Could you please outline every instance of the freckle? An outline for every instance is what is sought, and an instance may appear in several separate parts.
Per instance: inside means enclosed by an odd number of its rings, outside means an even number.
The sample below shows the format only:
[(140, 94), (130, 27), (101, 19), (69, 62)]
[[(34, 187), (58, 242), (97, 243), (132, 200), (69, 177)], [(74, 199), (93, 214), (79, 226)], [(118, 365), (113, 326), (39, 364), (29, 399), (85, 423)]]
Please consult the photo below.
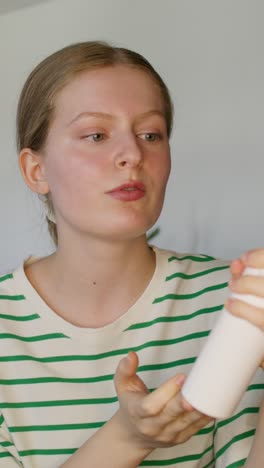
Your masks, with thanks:
[(96, 281), (93, 281), (93, 285), (96, 285)]

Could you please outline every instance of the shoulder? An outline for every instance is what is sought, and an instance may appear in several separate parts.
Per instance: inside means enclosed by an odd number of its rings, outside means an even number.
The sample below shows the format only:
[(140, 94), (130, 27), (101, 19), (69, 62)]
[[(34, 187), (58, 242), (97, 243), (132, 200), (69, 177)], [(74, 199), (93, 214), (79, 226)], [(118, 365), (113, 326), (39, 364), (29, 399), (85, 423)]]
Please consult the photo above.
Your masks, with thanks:
[(25, 301), (25, 297), (22, 284), (20, 286), (19, 277), (19, 271), (22, 271), (23, 267), (22, 265), (18, 269), (11, 273), (3, 274), (0, 277), (0, 326), (5, 328), (5, 324), (9, 324), (14, 321), (17, 316), (21, 315), (22, 310), (21, 306)]
[(162, 284), (162, 295), (181, 302), (185, 306), (191, 306), (195, 308), (204, 307), (210, 307), (216, 304), (220, 305), (224, 303), (228, 294), (228, 284), (230, 277), (230, 261), (221, 260), (207, 255), (199, 254), (181, 253), (165, 250), (155, 248), (158, 262), (163, 264), (162, 273), (163, 277), (159, 276)]
[(38, 257), (30, 256), (23, 261), (12, 271), (5, 274), (3, 273), (0, 274), (0, 309), (1, 305), (9, 303), (15, 303), (19, 301), (25, 300), (25, 296), (28, 296), (30, 292), (28, 285), (28, 281), (25, 274), (25, 266), (30, 264), (38, 260)]
[(191, 279), (200, 278), (205, 276), (207, 279), (216, 277), (224, 279), (228, 279), (230, 275), (230, 261), (216, 258), (212, 256), (202, 254), (182, 253), (174, 251), (162, 249), (155, 247), (154, 249), (158, 258), (163, 260), (163, 264), (167, 263), (167, 272), (172, 274), (177, 272), (179, 277)]
[(14, 299), (15, 293), (15, 288), (16, 290), (14, 278), (15, 272), (11, 272), (13, 273), (9, 273), (0, 275), (0, 299), (1, 301), (6, 300), (10, 300)]

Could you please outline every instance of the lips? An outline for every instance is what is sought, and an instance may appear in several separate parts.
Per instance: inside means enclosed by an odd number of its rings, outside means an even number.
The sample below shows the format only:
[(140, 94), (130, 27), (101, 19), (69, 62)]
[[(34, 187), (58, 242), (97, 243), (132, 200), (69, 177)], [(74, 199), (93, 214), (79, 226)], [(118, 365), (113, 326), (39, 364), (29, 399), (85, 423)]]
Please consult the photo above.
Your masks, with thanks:
[(134, 182), (129, 182), (121, 185), (115, 188), (108, 192), (107, 193), (114, 198), (118, 200), (125, 201), (135, 201), (140, 199), (144, 197), (146, 191), (145, 186), (142, 182), (136, 181), (132, 181)]

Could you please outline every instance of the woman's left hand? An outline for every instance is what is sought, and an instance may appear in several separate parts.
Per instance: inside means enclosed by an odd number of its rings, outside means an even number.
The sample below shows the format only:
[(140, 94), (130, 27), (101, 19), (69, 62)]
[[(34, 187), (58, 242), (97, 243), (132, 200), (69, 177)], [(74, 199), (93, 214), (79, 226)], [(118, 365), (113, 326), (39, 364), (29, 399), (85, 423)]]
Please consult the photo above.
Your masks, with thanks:
[[(243, 275), (243, 272), (246, 267), (264, 269), (264, 249), (257, 249), (246, 252), (241, 258), (233, 260), (231, 264), (231, 274), (232, 276), (229, 285), (231, 290), (236, 293), (243, 294), (248, 294), (264, 298), (264, 276)], [(264, 332), (264, 308), (259, 308), (248, 304), (235, 298), (231, 298), (226, 301), (225, 308), (234, 315), (247, 320), (258, 327)], [(264, 360), (260, 366), (264, 369)]]

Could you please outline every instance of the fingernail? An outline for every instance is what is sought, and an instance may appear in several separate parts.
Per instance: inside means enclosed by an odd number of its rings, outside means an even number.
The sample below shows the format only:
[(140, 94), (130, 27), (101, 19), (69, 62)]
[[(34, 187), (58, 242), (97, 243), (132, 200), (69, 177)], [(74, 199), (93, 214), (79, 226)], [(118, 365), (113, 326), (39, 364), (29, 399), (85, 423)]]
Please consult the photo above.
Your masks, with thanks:
[(179, 375), (175, 377), (175, 383), (180, 386), (183, 384), (186, 378), (187, 377), (183, 375)]
[(129, 352), (127, 355), (123, 357), (123, 360), (129, 362), (130, 361)]
[(183, 399), (181, 405), (182, 403), (182, 407), (184, 410), (189, 412), (194, 410), (194, 407), (188, 402), (186, 401), (188, 400)]
[(225, 307), (227, 308), (231, 307), (234, 301), (232, 298), (229, 298), (225, 303)]

